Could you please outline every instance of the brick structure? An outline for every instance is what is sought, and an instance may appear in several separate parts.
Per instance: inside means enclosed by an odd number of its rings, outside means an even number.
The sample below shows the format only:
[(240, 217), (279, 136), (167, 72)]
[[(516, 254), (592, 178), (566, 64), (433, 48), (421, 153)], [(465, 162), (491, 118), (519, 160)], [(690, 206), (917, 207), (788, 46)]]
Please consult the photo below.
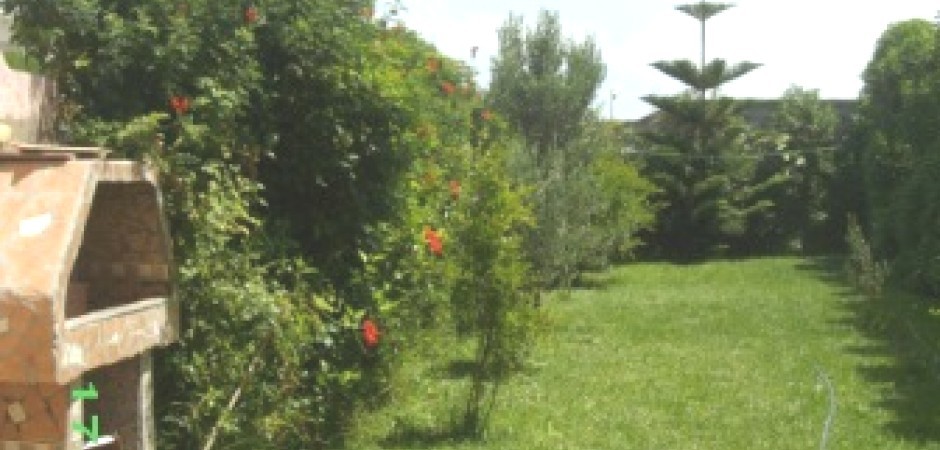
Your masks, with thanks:
[[(159, 191), (152, 172), (136, 162), (105, 160), (105, 152), (97, 149), (68, 149), (21, 145), (15, 152), (0, 152), (0, 450), (72, 450), (84, 448), (81, 435), (71, 429), (74, 422), (88, 424), (91, 416), (99, 417), (100, 434), (116, 438), (115, 449), (153, 450), (152, 387), (150, 379), (150, 349), (176, 341), (178, 334), (178, 306), (172, 295), (170, 242), (162, 214)], [(70, 392), (93, 383), (100, 397), (96, 401), (73, 401)]]

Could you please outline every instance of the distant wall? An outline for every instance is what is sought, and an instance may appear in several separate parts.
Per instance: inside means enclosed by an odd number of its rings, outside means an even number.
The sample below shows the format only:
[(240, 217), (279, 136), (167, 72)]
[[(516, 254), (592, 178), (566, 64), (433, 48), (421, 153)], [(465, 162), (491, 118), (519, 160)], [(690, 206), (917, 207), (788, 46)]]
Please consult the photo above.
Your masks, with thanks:
[[(54, 92), (52, 83), (43, 77), (17, 71), (10, 69), (4, 58), (0, 57), (0, 121), (7, 123), (13, 128), (13, 139), (22, 142), (45, 142), (51, 128), (53, 110), (51, 101)], [(0, 51), (11, 49), (9, 42), (11, 21), (9, 17), (0, 15)]]

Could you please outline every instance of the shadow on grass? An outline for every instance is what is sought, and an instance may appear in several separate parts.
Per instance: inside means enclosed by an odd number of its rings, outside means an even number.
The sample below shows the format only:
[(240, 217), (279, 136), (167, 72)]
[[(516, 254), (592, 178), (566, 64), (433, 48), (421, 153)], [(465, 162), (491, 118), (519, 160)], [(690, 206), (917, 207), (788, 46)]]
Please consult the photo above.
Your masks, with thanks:
[[(451, 380), (472, 379), (476, 373), (478, 367), (476, 361), (472, 359), (454, 359), (442, 367), (438, 372), (442, 378)], [(534, 376), (540, 371), (539, 367), (528, 361), (519, 366), (515, 366), (508, 369), (504, 375), (508, 378), (522, 375), (527, 376)], [(490, 373), (485, 375), (484, 380), (488, 382), (496, 381), (495, 374)]]
[(457, 379), (472, 378), (476, 373), (478, 369), (477, 361), (470, 359), (456, 359), (447, 364), (444, 370), (444, 376), (450, 379)]
[(813, 258), (796, 268), (811, 272), (820, 279), (842, 288), (843, 306), (847, 314), (839, 323), (851, 325), (861, 334), (873, 341), (873, 345), (845, 347), (845, 351), (865, 357), (886, 357), (887, 363), (860, 366), (856, 370), (869, 382), (885, 386), (877, 406), (893, 413), (893, 420), (886, 425), (889, 430), (903, 439), (924, 444), (940, 443), (940, 337), (940, 327), (936, 318), (930, 315), (929, 309), (936, 305), (921, 297), (888, 289), (881, 299), (865, 299), (847, 284), (840, 258)]
[(577, 290), (603, 290), (612, 285), (616, 284), (617, 280), (609, 268), (605, 270), (589, 271), (581, 273), (580, 275), (573, 280), (570, 287)]
[(412, 449), (437, 447), (443, 444), (456, 444), (464, 442), (479, 440), (480, 436), (475, 427), (461, 421), (452, 419), (447, 425), (439, 426), (418, 425), (411, 423), (398, 423), (391, 433), (378, 443), (382, 448), (395, 449)]

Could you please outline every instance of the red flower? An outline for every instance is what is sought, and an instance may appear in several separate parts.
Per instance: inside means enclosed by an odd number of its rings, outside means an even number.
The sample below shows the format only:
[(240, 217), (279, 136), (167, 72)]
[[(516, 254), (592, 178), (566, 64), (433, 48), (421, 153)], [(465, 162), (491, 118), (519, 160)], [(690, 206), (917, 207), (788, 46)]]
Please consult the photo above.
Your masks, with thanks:
[(376, 323), (372, 320), (367, 318), (363, 320), (361, 329), (363, 341), (367, 348), (375, 348), (379, 343), (380, 332)]
[(449, 184), (450, 191), (451, 195), (454, 200), (458, 200), (460, 195), (461, 190), (461, 186), (458, 180), (451, 180)]
[(443, 82), (442, 82), (440, 87), (441, 91), (444, 95), (449, 95), (453, 94), (456, 90), (456, 86), (451, 82), (449, 81), (445, 81)]
[(424, 237), (429, 249), (434, 255), (439, 256), (443, 256), (443, 244), (441, 235), (435, 230), (428, 226), (425, 226), (424, 231)]
[(249, 24), (255, 23), (258, 19), (258, 12), (256, 6), (250, 5), (245, 9), (244, 14), (245, 21)]
[(177, 115), (183, 115), (188, 111), (190, 104), (188, 97), (175, 95), (171, 97), (170, 102), (171, 108), (175, 111)]
[(491, 111), (487, 109), (483, 109), (480, 114), (480, 116), (484, 121), (488, 121), (492, 119), (493, 115), (492, 111)]

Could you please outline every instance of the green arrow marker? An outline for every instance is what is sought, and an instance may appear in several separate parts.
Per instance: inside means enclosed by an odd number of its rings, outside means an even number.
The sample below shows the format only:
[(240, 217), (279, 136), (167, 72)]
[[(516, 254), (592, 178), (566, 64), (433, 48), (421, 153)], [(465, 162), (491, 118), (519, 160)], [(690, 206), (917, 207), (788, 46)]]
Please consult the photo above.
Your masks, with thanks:
[(87, 389), (76, 389), (72, 391), (72, 400), (98, 400), (98, 393), (94, 385), (89, 382)]
[(99, 436), (99, 424), (98, 415), (91, 416), (91, 421), (92, 425), (90, 430), (85, 426), (81, 423), (77, 422), (73, 422), (72, 427), (73, 431), (79, 432), (79, 433), (88, 437), (88, 442), (93, 442), (98, 440)]

